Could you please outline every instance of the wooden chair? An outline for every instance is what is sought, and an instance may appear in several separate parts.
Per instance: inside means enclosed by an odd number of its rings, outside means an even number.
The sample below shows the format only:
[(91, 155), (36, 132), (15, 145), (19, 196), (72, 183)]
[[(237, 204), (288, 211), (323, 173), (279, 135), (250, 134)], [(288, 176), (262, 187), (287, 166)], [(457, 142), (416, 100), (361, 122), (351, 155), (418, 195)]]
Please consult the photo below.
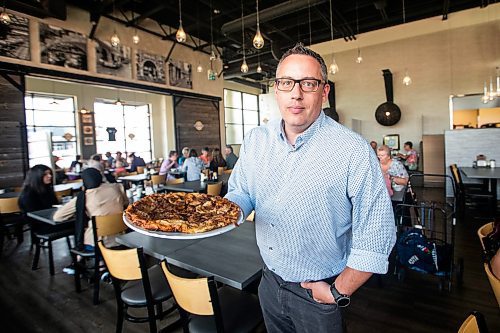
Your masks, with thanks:
[(491, 222), (485, 224), (478, 229), (477, 233), (481, 243), (483, 250), (485, 250), (485, 245), (483, 239), (485, 237), (493, 231), (494, 223), (495, 222)]
[(232, 173), (232, 169), (227, 169), (223, 171), (223, 174), (231, 174)]
[[(76, 248), (71, 249), (71, 254), (75, 271), (74, 278), (76, 292), (81, 292), (81, 275), (87, 271), (85, 261), (89, 259), (94, 259), (93, 272), (93, 286), (94, 284), (93, 303), (96, 305), (99, 301), (100, 276), (101, 276), (99, 261), (103, 258), (97, 246), (91, 251), (80, 250)], [(93, 216), (92, 221), (94, 244), (95, 244), (104, 237), (116, 235), (126, 231), (127, 227), (123, 221), (123, 217), (122, 213), (104, 216)], [(79, 255), (83, 260), (77, 260)]]
[(218, 174), (219, 175), (223, 174), (224, 170), (226, 170), (226, 167), (218, 167), (218, 172), (217, 170)]
[(143, 174), (145, 169), (145, 167), (143, 166), (137, 166), (136, 171), (137, 169), (137, 174)]
[(152, 175), (151, 177), (152, 185), (161, 185), (165, 184), (166, 180), (166, 175)]
[(458, 333), (488, 333), (488, 331), (485, 320), (483, 316), (480, 312), (474, 311), (464, 320), (464, 321), (459, 329)]
[(499, 279), (494, 275), (493, 274), (489, 265), (489, 263), (484, 263), (484, 268), (491, 286), (492, 288), (498, 304), (500, 308), (500, 279)]
[(18, 197), (12, 197), (10, 198), (0, 198), (0, 255), (4, 247), (3, 246), (4, 238), (10, 236), (12, 229), (17, 237), (18, 244), (22, 243), (24, 239), (23, 232), (30, 229), (23, 230), (24, 226), (29, 224), (28, 220), (24, 219), (21, 213), (21, 211), (18, 205)]
[(174, 178), (176, 179), (171, 179), (166, 181), (166, 183), (167, 185), (178, 184), (184, 183), (184, 178)]
[(185, 332), (252, 332), (262, 321), (262, 314), (257, 296), (231, 287), (225, 286), (218, 289), (213, 277), (203, 278), (185, 278), (175, 275), (169, 271), (165, 260), (162, 260), (161, 266), (171, 288), (175, 301), (180, 308), (181, 318)]
[[(149, 269), (147, 268), (142, 248), (136, 248), (124, 250), (114, 250), (106, 248), (100, 240), (97, 244), (110, 274), (114, 287), (117, 305), (117, 319), (116, 332), (121, 333), (124, 319), (137, 323), (144, 323), (149, 322), (150, 332), (157, 332), (157, 326), (156, 321), (177, 308), (175, 304), (165, 311), (162, 310), (162, 303), (172, 297), (171, 291), (159, 265), (156, 265)], [(147, 317), (137, 317), (128, 313), (128, 307), (135, 308), (147, 308)]]
[(127, 176), (134, 175), (138, 175), (138, 172), (136, 171), (134, 172), (129, 172), (125, 175)]
[(208, 184), (207, 187), (207, 194), (215, 196), (219, 196), (221, 192), (223, 183), (222, 182), (218, 182), (214, 184)]
[(55, 194), (58, 201), (60, 203), (62, 202), (62, 198), (66, 196), (71, 196), (72, 194), (72, 188), (60, 191), (55, 191)]

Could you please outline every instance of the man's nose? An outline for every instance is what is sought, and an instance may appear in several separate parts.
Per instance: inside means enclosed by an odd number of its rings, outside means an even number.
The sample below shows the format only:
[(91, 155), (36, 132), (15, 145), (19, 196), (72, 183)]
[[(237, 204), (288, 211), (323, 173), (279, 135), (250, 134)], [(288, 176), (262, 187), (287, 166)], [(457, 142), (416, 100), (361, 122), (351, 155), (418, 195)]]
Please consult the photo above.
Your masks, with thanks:
[(303, 95), (303, 91), (302, 90), (299, 82), (295, 82), (291, 92), (293, 100), (294, 99), (302, 99)]

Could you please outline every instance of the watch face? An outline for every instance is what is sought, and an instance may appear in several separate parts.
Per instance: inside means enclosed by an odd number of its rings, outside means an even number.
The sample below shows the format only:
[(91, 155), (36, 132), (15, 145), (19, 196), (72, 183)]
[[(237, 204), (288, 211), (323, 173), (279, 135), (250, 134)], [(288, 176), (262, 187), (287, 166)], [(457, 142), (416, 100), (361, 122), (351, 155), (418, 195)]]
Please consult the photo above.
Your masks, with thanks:
[(348, 297), (342, 296), (340, 298), (336, 300), (337, 305), (340, 307), (345, 307), (349, 305), (350, 303), (350, 299)]

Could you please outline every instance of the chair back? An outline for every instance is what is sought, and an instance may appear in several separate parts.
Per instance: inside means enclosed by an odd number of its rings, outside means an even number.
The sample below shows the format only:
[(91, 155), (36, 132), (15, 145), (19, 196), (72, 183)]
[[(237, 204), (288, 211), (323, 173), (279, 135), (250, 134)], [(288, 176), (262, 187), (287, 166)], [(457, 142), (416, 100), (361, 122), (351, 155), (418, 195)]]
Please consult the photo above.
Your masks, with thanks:
[(68, 196), (70, 196), (72, 193), (72, 189), (70, 188), (68, 189), (67, 189), (59, 191), (55, 191), (55, 194), (58, 201), (61, 202), (63, 197)]
[(219, 196), (221, 192), (222, 186), (222, 182), (218, 182), (214, 184), (208, 184), (207, 187), (207, 194), (215, 196)]
[(457, 165), (455, 164), (451, 164), (450, 166), (450, 170), (452, 174), (452, 176), (456, 186), (456, 190), (459, 195), (462, 195), (464, 192), (464, 187), (461, 175)]
[(217, 171), (219, 175), (223, 174), (223, 173), (226, 168), (227, 167), (218, 167), (218, 170)]
[(155, 185), (165, 184), (166, 180), (166, 175), (152, 175), (151, 178), (152, 184)]
[(144, 172), (145, 167), (143, 166), (137, 166), (137, 167), (136, 169), (138, 174), (143, 174)]
[(492, 288), (498, 304), (500, 308), (500, 279), (497, 278), (492, 272), (488, 263), (484, 263), (484, 268), (486, 272), (489, 281)]
[(223, 174), (231, 174), (232, 173), (232, 169), (227, 169), (229, 170), (225, 170), (224, 169)]
[(210, 292), (207, 278), (196, 278), (190, 279), (177, 276), (170, 272), (167, 267), (166, 263), (163, 259), (161, 266), (169, 284), (176, 302), (180, 307), (191, 314), (202, 315), (214, 315), (214, 311), (211, 294)]
[(125, 175), (129, 176), (132, 175), (136, 175), (139, 173), (136, 171), (134, 172), (129, 172)]
[(20, 213), (20, 209), (18, 205), (18, 197), (13, 197), (11, 198), (0, 198), (0, 214)]
[(166, 184), (169, 185), (175, 184), (179, 184), (184, 183), (184, 178), (177, 178), (173, 179), (167, 180)]
[(459, 329), (458, 333), (487, 333), (488, 331), (487, 329), (485, 320), (482, 314), (476, 311), (473, 311), (464, 321)]
[(93, 216), (92, 219), (93, 226), (96, 237), (99, 239), (102, 237), (114, 235), (121, 233), (127, 230), (127, 227), (124, 222), (122, 212), (117, 214), (108, 215), (102, 216)]
[(18, 192), (22, 192), (22, 186), (15, 186), (17, 187), (12, 187), (12, 191), (16, 192), (20, 193)]
[(489, 234), (493, 231), (494, 223), (495, 222), (489, 222), (491, 223), (487, 223), (479, 228), (477, 232), (479, 238), (482, 246), (483, 250), (486, 250), (485, 245), (483, 239)]
[(110, 274), (114, 277), (120, 280), (126, 281), (142, 279), (141, 265), (139, 259), (139, 253), (137, 248), (124, 250), (114, 250), (106, 248), (100, 240), (98, 243), (99, 249), (105, 262)]

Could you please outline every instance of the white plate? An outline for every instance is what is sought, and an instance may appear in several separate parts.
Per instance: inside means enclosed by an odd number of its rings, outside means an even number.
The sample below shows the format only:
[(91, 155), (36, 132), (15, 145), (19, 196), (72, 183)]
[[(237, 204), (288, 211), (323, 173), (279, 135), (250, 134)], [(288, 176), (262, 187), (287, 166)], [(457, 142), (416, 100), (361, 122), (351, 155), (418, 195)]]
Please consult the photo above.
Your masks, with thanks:
[[(171, 232), (153, 231), (149, 230), (145, 230), (131, 223), (126, 216), (124, 211), (123, 216), (123, 220), (127, 226), (136, 231), (142, 234), (154, 237), (170, 239), (197, 239), (211, 237), (219, 235), (227, 232), (237, 227), (233, 224), (231, 224), (221, 228), (212, 230), (207, 232), (188, 234), (189, 233)], [(238, 221), (237, 220), (238, 225), (244, 222), (242, 213), (241, 208)]]

